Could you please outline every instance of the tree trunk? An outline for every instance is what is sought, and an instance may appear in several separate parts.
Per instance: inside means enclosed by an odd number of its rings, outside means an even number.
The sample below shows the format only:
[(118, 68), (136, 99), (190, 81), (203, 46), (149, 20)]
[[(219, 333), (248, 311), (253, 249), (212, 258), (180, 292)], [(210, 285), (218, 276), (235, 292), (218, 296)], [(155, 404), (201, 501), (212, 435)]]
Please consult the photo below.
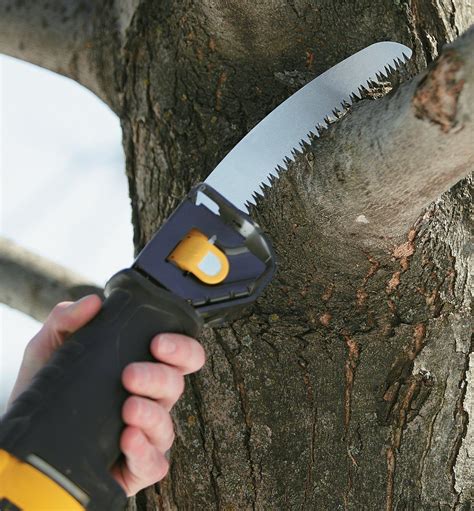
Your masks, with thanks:
[[(253, 214), (272, 238), (279, 261), (277, 277), (257, 304), (235, 323), (203, 333), (202, 340), (209, 358), (204, 370), (189, 378), (186, 392), (175, 411), (177, 436), (169, 475), (160, 485), (139, 494), (129, 509), (312, 510), (392, 510), (471, 509), (474, 496), (471, 337), (469, 252), (472, 248), (472, 179), (467, 177), (448, 190), (467, 170), (439, 177), (413, 176), (413, 165), (406, 174), (393, 174), (394, 189), (388, 171), (375, 192), (362, 162), (375, 158), (376, 144), (361, 155), (355, 154), (367, 135), (353, 130), (349, 115), (306, 149), (258, 203)], [(205, 178), (217, 163), (259, 120), (301, 85), (349, 55), (378, 40), (396, 40), (414, 49), (414, 56), (402, 79), (431, 63), (443, 45), (463, 32), (474, 19), (468, 4), (459, 0), (360, 1), (352, 2), (269, 0), (254, 3), (235, 0), (117, 2), (111, 4), (104, 26), (119, 29), (100, 32), (94, 63), (107, 61), (101, 50), (113, 48), (103, 79), (88, 79), (121, 117), (137, 249), (142, 247), (192, 184)], [(421, 134), (430, 129), (451, 144), (463, 137), (462, 124), (455, 125), (456, 104), (448, 126), (414, 104)], [(358, 217), (356, 228), (342, 220), (368, 197), (375, 218)], [(385, 139), (393, 142), (392, 162), (409, 150), (389, 131)], [(450, 90), (457, 100), (462, 81), (455, 81)], [(448, 68), (458, 72), (453, 54), (448, 54)], [(422, 211), (421, 207), (444, 191), (444, 195)], [(432, 78), (413, 84), (419, 92)], [(391, 114), (389, 105), (371, 111)], [(380, 105), (397, 104), (396, 94)], [(338, 142), (347, 138), (353, 138), (341, 151)], [(453, 159), (464, 151), (455, 149)]]
[[(137, 498), (138, 509), (329, 509), (375, 510), (470, 509), (473, 497), (472, 428), (468, 437), (468, 412), (465, 408), (471, 341), (468, 273), (470, 180), (463, 181), (427, 210), (405, 233), (367, 248), (348, 233), (326, 233), (326, 218), (312, 204), (303, 176), (320, 171), (316, 144), (313, 166), (301, 162), (283, 176), (254, 212), (273, 240), (279, 259), (278, 275), (269, 290), (244, 319), (202, 336), (209, 358), (205, 369), (190, 379), (187, 392), (176, 410), (177, 438), (169, 477), (157, 489)], [(428, 2), (372, 2), (342, 3), (334, 10), (328, 2), (260, 2), (256, 5), (229, 1), (179, 6), (164, 2), (160, 9), (144, 1), (135, 15), (126, 47), (128, 57), (123, 126), (138, 248), (146, 241), (191, 184), (203, 178), (236, 142), (274, 106), (307, 80), (375, 40), (398, 40), (414, 48), (413, 66), (417, 71), (433, 60), (443, 43), (454, 38), (471, 21), (461, 5), (436, 7)]]

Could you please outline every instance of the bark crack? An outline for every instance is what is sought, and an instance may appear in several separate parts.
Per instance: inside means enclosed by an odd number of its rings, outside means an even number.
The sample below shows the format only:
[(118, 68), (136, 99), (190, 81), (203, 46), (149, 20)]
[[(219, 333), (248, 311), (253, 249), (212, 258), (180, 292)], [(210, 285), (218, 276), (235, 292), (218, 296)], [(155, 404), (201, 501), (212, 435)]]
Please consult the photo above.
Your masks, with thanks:
[[(254, 499), (252, 503), (252, 509), (255, 511), (258, 494), (257, 487), (256, 464), (253, 459), (252, 453), (251, 440), (252, 422), (248, 400), (246, 393), (244, 381), (237, 366), (233, 361), (232, 353), (226, 344), (224, 338), (217, 329), (214, 332), (217, 340), (230, 367), (235, 388), (238, 392), (241, 411), (246, 428), (244, 443), (247, 452), (250, 470), (253, 487)], [(232, 327), (228, 327), (236, 339), (238, 336)]]
[(344, 401), (344, 426), (345, 436), (347, 440), (351, 414), (351, 408), (352, 394), (356, 369), (359, 363), (360, 353), (360, 345), (347, 334), (343, 334), (346, 345), (348, 350), (345, 365), (345, 378)]
[[(196, 382), (196, 376), (192, 374), (189, 377), (191, 390), (195, 400), (196, 406), (196, 412), (198, 420), (199, 429), (199, 434), (204, 451), (209, 452), (207, 445), (205, 431), (205, 425), (206, 423), (203, 410), (203, 400), (198, 386)], [(220, 494), (218, 484), (214, 472), (213, 467), (210, 467), (209, 472), (211, 486), (216, 502), (220, 503)], [(213, 444), (210, 450), (214, 466), (221, 467), (215, 450), (215, 439), (213, 431), (211, 429), (211, 433)], [(176, 484), (171, 484), (172, 497), (175, 503), (179, 502), (179, 498), (175, 493)]]
[(349, 430), (351, 415), (352, 395), (356, 370), (360, 360), (360, 345), (346, 333), (342, 333), (347, 347), (347, 356), (345, 364), (345, 377), (344, 400), (344, 440), (346, 444), (346, 448), (349, 461), (348, 466), (348, 471), (347, 486), (343, 498), (346, 511), (349, 506), (349, 498), (353, 485), (353, 470), (357, 463), (351, 451), (351, 446)]
[(438, 416), (444, 406), (445, 399), (444, 398), (446, 392), (447, 386), (447, 377), (444, 384), (444, 385), (440, 402), (435, 414), (430, 422), (428, 433), (427, 444), (422, 454), (419, 473), (420, 489), (420, 494), (423, 495), (423, 476), (426, 458), (428, 454), (431, 449), (434, 427)]
[[(313, 409), (313, 413), (311, 427), (310, 459), (308, 464), (303, 501), (301, 509), (304, 511), (307, 507), (307, 502), (313, 479), (313, 473), (315, 462), (316, 433), (317, 413), (317, 409), (315, 405), (314, 393), (309, 373), (305, 371), (304, 376), (304, 381), (307, 388), (307, 395)], [(306, 363), (304, 367), (308, 367)]]
[(461, 414), (461, 429), (456, 440), (451, 454), (449, 460), (449, 468), (452, 480), (451, 483), (452, 492), (457, 496), (455, 504), (452, 509), (456, 509), (459, 505), (462, 492), (457, 490), (456, 485), (456, 472), (455, 470), (458, 457), (463, 441), (466, 437), (469, 421), (469, 412), (464, 408), (464, 404), (468, 387), (468, 374), (470, 363), (470, 355), (474, 350), (474, 336), (471, 336), (471, 340), (470, 347), (466, 355), (464, 366), (458, 386), (461, 390), (454, 414), (454, 419), (456, 419), (456, 415)]
[(422, 350), (425, 345), (426, 327), (422, 322), (414, 326), (412, 347), (394, 364), (390, 372), (392, 377), (396, 376), (385, 392), (383, 399), (389, 403), (389, 410), (386, 417), (393, 417), (390, 438), (390, 445), (386, 450), (387, 479), (386, 488), (386, 511), (393, 511), (394, 496), (395, 476), (397, 457), (402, 441), (404, 428), (411, 417), (412, 404), (416, 399), (426, 378), (424, 374), (412, 374), (415, 359)]

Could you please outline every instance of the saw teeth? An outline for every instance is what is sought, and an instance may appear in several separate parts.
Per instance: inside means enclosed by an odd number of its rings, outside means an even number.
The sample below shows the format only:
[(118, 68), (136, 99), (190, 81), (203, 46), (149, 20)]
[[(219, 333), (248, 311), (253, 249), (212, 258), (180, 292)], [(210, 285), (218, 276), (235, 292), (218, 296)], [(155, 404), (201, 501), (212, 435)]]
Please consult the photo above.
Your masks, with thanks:
[(356, 91), (353, 91), (350, 96), (351, 103), (353, 104), (359, 101), (360, 101), (361, 98), (358, 96), (357, 95)]
[(342, 108), (343, 110), (347, 110), (351, 105), (348, 101), (344, 100), (341, 103)]
[(387, 64), (385, 68), (387, 74), (387, 78), (395, 73), (403, 66), (404, 66), (409, 59), (406, 55), (407, 54), (402, 54), (402, 58), (398, 57), (394, 58), (392, 62)]
[(260, 186), (264, 185), (266, 186), (270, 186), (271, 182), (271, 180), (274, 176), (274, 174), (269, 174), (261, 181)]
[(323, 131), (327, 129), (327, 127), (321, 124), (318, 124), (316, 127), (316, 132), (314, 133), (312, 132), (311, 134), (313, 139), (318, 138), (320, 137), (323, 132)]
[(403, 53), (403, 61), (399, 58), (394, 59), (393, 63), (385, 65), (384, 68), (375, 73), (375, 77), (367, 80), (358, 86), (357, 90), (352, 92), (348, 98), (341, 101), (341, 108), (335, 107), (330, 113), (324, 117), (324, 123), (319, 123), (315, 126), (315, 130), (309, 132), (306, 138), (299, 141), (298, 146), (291, 150), (292, 159), (286, 156), (283, 160), (285, 167), (278, 165), (259, 185), (260, 190), (255, 191), (252, 195), (253, 202), (247, 201), (251, 204), (255, 205), (257, 200), (263, 197), (267, 190), (272, 187), (277, 180), (280, 179), (282, 173), (288, 170), (296, 157), (301, 155), (306, 151), (311, 148), (311, 141), (320, 137), (323, 132), (328, 128), (331, 123), (339, 119), (344, 113), (348, 109), (356, 102), (360, 101), (369, 91), (372, 88), (387, 80), (389, 76), (396, 72), (400, 67), (406, 64), (410, 59), (407, 55)]
[[(275, 183), (280, 177), (281, 173), (287, 170), (280, 165), (276, 165), (278, 166), (258, 185), (260, 189), (252, 192), (251, 198), (247, 199), (245, 203), (248, 211), (252, 206), (256, 206), (258, 200), (262, 199), (267, 192)], [(285, 158), (285, 163), (291, 163), (291, 160), (289, 158)]]
[(271, 173), (270, 180), (270, 184), (272, 187), (277, 180), (279, 176), (272, 174)]
[(381, 69), (372, 68), (368, 78), (361, 78), (365, 81), (354, 87), (351, 92), (347, 89), (347, 96), (343, 95), (339, 96), (339, 101), (319, 123), (300, 140), (296, 144), (289, 152), (290, 154), (283, 157), (280, 164), (271, 169), (262, 181), (258, 183), (257, 179), (251, 180), (252, 186), (257, 187), (252, 192), (247, 188), (246, 192), (252, 195), (246, 199), (239, 196), (240, 204), (245, 204), (249, 208), (256, 205), (260, 199), (266, 195), (269, 188), (273, 186), (276, 180), (280, 179), (283, 172), (288, 170), (294, 162), (295, 159), (311, 149), (313, 142), (323, 134), (333, 122), (341, 118), (353, 104), (359, 102), (362, 98), (367, 96), (368, 92), (382, 83), (387, 81), (387, 78), (408, 62), (411, 58), (404, 53), (398, 52), (398, 57), (392, 57), (393, 61), (383, 64)]
[(292, 151), (292, 155), (295, 160), (303, 154), (302, 151), (296, 148), (295, 147)]

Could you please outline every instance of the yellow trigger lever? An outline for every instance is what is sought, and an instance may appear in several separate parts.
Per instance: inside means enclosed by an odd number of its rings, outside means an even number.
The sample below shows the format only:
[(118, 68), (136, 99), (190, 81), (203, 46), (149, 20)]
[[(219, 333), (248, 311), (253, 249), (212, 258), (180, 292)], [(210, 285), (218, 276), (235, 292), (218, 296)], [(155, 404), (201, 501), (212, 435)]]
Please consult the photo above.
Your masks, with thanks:
[(218, 248), (215, 245), (212, 238), (210, 239), (204, 234), (196, 229), (192, 229), (180, 243), (176, 247), (167, 258), (183, 270), (191, 273), (204, 283), (213, 285), (221, 283), (227, 276), (229, 272), (229, 262), (227, 256)]

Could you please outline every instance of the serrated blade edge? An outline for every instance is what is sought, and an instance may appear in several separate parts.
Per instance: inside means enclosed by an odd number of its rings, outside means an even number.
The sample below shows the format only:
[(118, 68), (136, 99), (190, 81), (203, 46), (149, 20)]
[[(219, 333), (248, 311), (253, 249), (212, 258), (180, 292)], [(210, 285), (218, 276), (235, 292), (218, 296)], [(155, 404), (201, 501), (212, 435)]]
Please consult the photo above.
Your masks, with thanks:
[(245, 211), (254, 194), (261, 192), (260, 186), (262, 182), (268, 183), (268, 177), (278, 175), (277, 167), (282, 164), (311, 132), (316, 133), (316, 125), (328, 126), (325, 119), (334, 117), (333, 110), (341, 108), (341, 104), (350, 102), (353, 95), (358, 96), (359, 88), (377, 80), (377, 75), (386, 75), (385, 67), (391, 64), (397, 66), (397, 60), (405, 61), (410, 58), (412, 53), (410, 49), (399, 43), (386, 41), (373, 44), (342, 61), (307, 84), (282, 103), (261, 121), (229, 152), (208, 177), (205, 182), (214, 188), (237, 207)]

